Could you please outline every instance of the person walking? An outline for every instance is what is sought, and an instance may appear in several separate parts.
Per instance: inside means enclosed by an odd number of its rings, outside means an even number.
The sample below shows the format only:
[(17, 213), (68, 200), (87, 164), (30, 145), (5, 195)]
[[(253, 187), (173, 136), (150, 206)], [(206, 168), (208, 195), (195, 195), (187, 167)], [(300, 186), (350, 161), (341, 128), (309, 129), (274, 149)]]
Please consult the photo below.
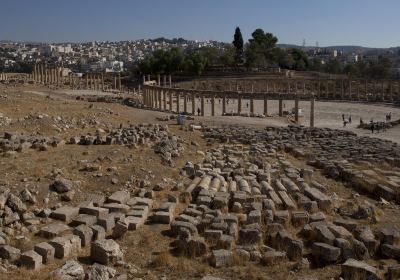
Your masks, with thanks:
[(351, 115), (349, 117), (349, 121), (348, 121), (351, 125), (352, 120)]
[(198, 116), (200, 116), (200, 112), (201, 112), (200, 108), (198, 106), (197, 113), (198, 111)]

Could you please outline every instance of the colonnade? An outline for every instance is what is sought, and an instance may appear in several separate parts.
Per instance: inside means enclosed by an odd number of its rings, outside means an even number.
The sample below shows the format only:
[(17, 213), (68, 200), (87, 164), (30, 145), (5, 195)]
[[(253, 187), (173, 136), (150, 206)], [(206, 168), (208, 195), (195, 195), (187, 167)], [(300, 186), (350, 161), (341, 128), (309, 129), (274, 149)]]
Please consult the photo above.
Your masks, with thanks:
[(9, 73), (0, 73), (0, 81), (5, 81), (9, 80), (10, 76), (9, 78)]
[(354, 79), (305, 79), (283, 78), (268, 78), (266, 79), (250, 79), (226, 80), (222, 82), (212, 79), (194, 81), (192, 87), (195, 89), (217, 89), (226, 91), (251, 92), (277, 93), (294, 94), (312, 94), (318, 99), (360, 101), (376, 101), (391, 102), (400, 101), (400, 81), (396, 80), (376, 80)]
[(32, 73), (32, 78), (34, 82), (46, 84), (62, 84), (64, 83), (63, 72), (63, 67), (61, 66), (57, 66), (50, 68), (48, 67), (47, 63), (39, 63), (34, 65)]
[[(261, 114), (268, 115), (268, 100), (278, 100), (279, 108), (278, 115), (282, 117), (284, 112), (284, 100), (293, 100), (295, 105), (294, 110), (295, 121), (299, 122), (299, 105), (300, 101), (306, 102), (310, 102), (310, 127), (314, 127), (314, 113), (315, 99), (314, 95), (308, 94), (297, 95), (297, 94), (264, 93), (227, 91), (222, 92), (206, 90), (196, 90), (176, 88), (170, 88), (157, 86), (143, 85), (143, 104), (146, 108), (166, 111), (178, 113), (182, 113), (205, 116), (206, 99), (210, 107), (211, 116), (215, 116), (216, 112), (216, 98), (222, 103), (222, 115), (227, 115), (226, 105), (230, 102), (237, 105), (237, 111), (235, 114), (242, 115), (242, 105), (243, 99), (249, 100), (248, 105), (250, 110), (250, 114)], [(254, 100), (263, 100), (263, 112), (255, 112)], [(181, 109), (181, 102), (183, 102), (183, 112)], [(188, 105), (189, 101), (192, 104), (190, 109)], [(200, 103), (196, 105), (196, 99)]]

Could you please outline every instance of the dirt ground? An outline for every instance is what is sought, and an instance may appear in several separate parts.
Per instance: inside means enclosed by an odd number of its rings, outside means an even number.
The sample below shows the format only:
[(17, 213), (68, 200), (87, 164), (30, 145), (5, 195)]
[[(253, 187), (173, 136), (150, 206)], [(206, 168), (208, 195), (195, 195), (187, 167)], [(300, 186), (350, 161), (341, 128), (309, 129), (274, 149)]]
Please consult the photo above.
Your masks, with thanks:
[[(90, 102), (76, 99), (82, 92), (71, 92), (67, 90), (52, 91), (44, 87), (7, 87), (0, 84), (0, 113), (12, 119), (11, 125), (0, 126), (0, 134), (9, 131), (30, 135), (53, 136), (66, 140), (71, 137), (94, 133), (99, 129), (107, 130), (131, 124), (146, 123), (155, 123), (168, 124), (171, 132), (185, 139), (185, 153), (175, 160), (175, 167), (166, 166), (150, 147), (130, 148), (123, 146), (96, 146), (64, 145), (41, 152), (32, 150), (9, 157), (0, 157), (0, 183), (14, 190), (26, 188), (37, 191), (38, 202), (34, 207), (41, 207), (49, 192), (50, 176), (54, 170), (60, 169), (66, 178), (81, 182), (73, 203), (77, 205), (86, 199), (89, 194), (99, 192), (107, 194), (139, 180), (149, 180), (152, 186), (164, 180), (170, 183), (164, 191), (154, 193), (156, 201), (171, 193), (179, 194), (171, 189), (180, 181), (179, 170), (187, 161), (198, 162), (201, 158), (197, 151), (206, 151), (209, 147), (199, 131), (189, 132), (184, 130), (173, 121), (166, 122), (156, 121), (157, 117), (165, 116), (166, 113), (137, 109), (113, 103)], [(205, 259), (192, 260), (167, 254), (173, 239), (162, 233), (169, 227), (157, 225), (146, 225), (138, 231), (129, 231), (123, 240), (118, 241), (124, 252), (124, 260), (138, 268), (136, 276), (145, 279), (162, 279), (163, 275), (170, 279), (199, 279), (205, 275), (221, 276), (227, 279), (296, 279), (301, 276), (313, 276), (319, 279), (330, 279), (340, 274), (340, 266), (334, 265), (321, 269), (305, 270), (294, 272), (293, 263), (286, 263), (276, 266), (267, 267), (256, 264), (238, 264), (231, 268), (215, 269), (208, 265)], [(391, 112), (394, 119), (400, 118), (400, 108), (394, 108), (389, 106), (352, 103), (316, 102), (316, 127), (342, 128), (341, 114), (352, 115), (353, 123), (345, 128), (361, 135), (369, 135), (370, 131), (365, 131), (355, 128), (361, 117), (366, 121), (382, 119), (386, 113)], [(216, 116), (218, 117), (196, 117), (194, 122), (219, 125), (227, 123), (263, 127), (270, 125), (287, 125), (289, 120), (275, 116), (263, 119), (253, 118)], [(0, 273), (0, 279), (26, 279), (26, 273), (32, 279), (45, 279), (45, 274), (61, 265), (63, 261), (57, 261), (38, 272), (33, 272), (19, 269), (12, 274)], [(332, 180), (326, 181), (331, 190), (348, 199), (353, 193), (343, 185)], [(400, 126), (372, 136), (391, 140), (400, 143)], [(302, 124), (308, 125), (309, 102), (301, 102), (299, 107), (303, 109)], [(93, 163), (100, 166), (99, 170), (94, 172), (82, 171), (85, 166)], [(268, 109), (271, 115), (277, 115), (277, 102), (271, 101)], [(388, 217), (400, 214), (399, 210), (385, 210)], [(88, 251), (82, 251), (79, 258), (84, 264), (88, 255)], [(255, 112), (262, 112), (262, 101), (255, 103)], [(229, 104), (227, 111), (236, 109), (237, 104)], [(32, 243), (21, 245), (24, 249), (31, 249)], [(317, 172), (317, 178), (323, 181), (327, 179)], [(293, 108), (293, 104), (286, 102), (285, 109)], [(217, 101), (217, 116), (222, 111)], [(246, 101), (243, 101), (243, 112), (247, 110)], [(197, 142), (200, 146), (190, 145), (191, 141)], [(292, 159), (297, 164), (306, 164)], [(369, 199), (361, 195), (360, 200)], [(389, 222), (383, 217), (382, 223)], [(116, 268), (122, 272), (126, 268)], [(33, 235), (31, 241), (37, 241)]]

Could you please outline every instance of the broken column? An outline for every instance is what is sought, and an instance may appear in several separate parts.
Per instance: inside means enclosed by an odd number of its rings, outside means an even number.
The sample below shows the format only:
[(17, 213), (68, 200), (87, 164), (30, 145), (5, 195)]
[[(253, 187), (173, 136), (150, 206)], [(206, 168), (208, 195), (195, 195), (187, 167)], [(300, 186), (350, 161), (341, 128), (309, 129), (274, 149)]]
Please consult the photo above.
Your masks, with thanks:
[(283, 115), (283, 101), (282, 97), (279, 97), (279, 116), (282, 117)]

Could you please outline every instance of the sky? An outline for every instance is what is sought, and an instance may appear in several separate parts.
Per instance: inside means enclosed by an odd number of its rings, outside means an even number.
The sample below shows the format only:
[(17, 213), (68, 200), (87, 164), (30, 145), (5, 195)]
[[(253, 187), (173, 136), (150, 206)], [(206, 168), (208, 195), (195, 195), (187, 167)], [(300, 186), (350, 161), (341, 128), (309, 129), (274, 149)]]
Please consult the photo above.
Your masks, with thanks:
[(182, 37), (186, 39), (201, 40), (214, 40), (226, 42), (232, 42), (235, 27), (239, 26), (246, 41), (257, 27), (276, 35), (280, 43), (301, 45), (305, 38), (306, 45), (315, 46), (318, 40), (320, 46), (345, 45), (359, 45), (367, 47), (389, 47), (400, 46), (400, 0), (140, 0), (0, 0), (0, 40), (47, 42), (55, 43), (62, 42), (113, 41), (144, 39), (161, 37), (172, 38)]

